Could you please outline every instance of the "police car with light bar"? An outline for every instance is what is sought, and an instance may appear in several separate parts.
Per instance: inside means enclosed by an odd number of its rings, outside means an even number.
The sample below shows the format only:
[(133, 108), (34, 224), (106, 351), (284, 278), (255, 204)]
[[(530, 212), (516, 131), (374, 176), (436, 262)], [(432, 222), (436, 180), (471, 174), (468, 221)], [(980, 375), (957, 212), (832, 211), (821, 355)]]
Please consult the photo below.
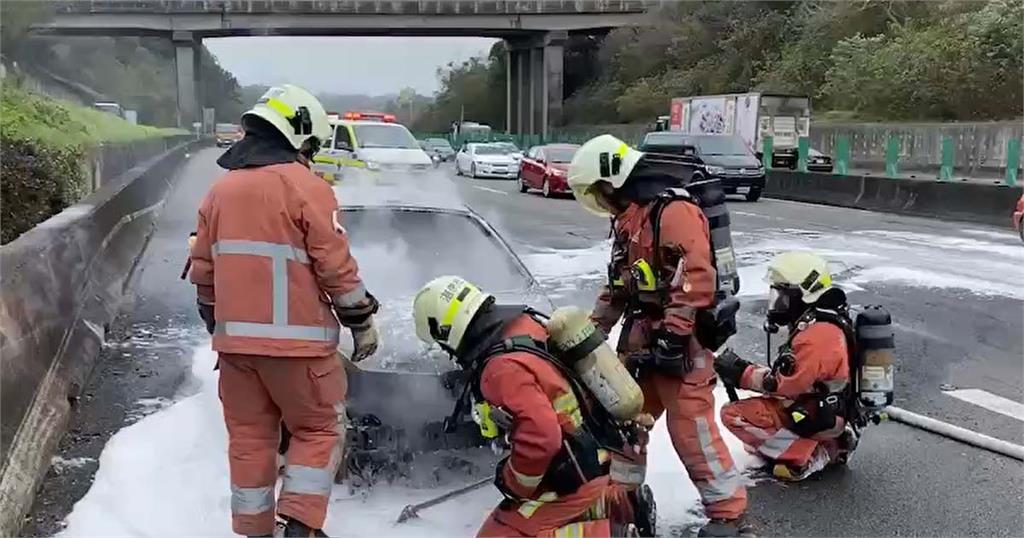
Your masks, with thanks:
[(341, 115), (329, 112), (329, 121), (332, 126), (332, 135), (313, 159), (312, 171), (332, 183), (341, 179), (347, 170), (358, 169), (373, 171), (390, 170), (418, 172), (430, 170), (433, 164), (431, 159), (423, 150), (408, 129), (395, 121), (395, 115), (373, 112), (347, 112)]

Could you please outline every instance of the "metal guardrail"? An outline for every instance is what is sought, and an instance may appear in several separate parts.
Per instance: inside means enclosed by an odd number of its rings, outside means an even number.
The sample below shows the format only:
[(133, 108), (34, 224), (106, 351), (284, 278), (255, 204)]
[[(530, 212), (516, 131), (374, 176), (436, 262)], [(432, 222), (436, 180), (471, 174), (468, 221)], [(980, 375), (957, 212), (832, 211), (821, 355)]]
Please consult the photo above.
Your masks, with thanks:
[(52, 2), (58, 13), (72, 14), (79, 13), (216, 13), (227, 12), (250, 13), (329, 13), (352, 14), (437, 15), (558, 14), (642, 13), (651, 7), (662, 5), (662, 0), (61, 0)]

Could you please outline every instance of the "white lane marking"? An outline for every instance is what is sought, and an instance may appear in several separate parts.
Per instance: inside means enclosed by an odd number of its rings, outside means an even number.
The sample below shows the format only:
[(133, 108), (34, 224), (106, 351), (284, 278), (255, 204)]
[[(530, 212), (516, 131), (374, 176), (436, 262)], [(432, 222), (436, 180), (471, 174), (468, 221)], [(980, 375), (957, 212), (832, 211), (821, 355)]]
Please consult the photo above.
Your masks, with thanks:
[(943, 393), (958, 399), (1024, 422), (1024, 404), (1004, 398), (980, 389), (958, 389), (956, 390), (946, 391)]
[(473, 188), (480, 190), (498, 194), (503, 195), (507, 195), (508, 193), (503, 191), (486, 187), (478, 186), (473, 186)]

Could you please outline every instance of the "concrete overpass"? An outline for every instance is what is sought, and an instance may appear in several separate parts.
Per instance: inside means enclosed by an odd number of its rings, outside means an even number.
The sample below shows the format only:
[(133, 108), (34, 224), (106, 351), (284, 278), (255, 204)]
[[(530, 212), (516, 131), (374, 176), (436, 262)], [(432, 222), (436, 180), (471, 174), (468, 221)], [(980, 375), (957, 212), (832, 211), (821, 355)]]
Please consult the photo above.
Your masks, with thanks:
[(547, 134), (549, 127), (559, 124), (562, 110), (563, 50), (567, 35), (576, 32), (601, 32), (618, 26), (635, 25), (649, 7), (665, 0), (246, 0), (70, 0), (55, 2), (56, 14), (50, 21), (35, 27), (39, 34), (123, 36), (132, 35), (166, 36), (175, 43), (178, 98), (178, 122), (186, 128), (199, 119), (198, 83), (201, 39), (211, 37), (260, 36), (476, 36), (502, 38), (507, 41), (507, 126), (515, 134)]

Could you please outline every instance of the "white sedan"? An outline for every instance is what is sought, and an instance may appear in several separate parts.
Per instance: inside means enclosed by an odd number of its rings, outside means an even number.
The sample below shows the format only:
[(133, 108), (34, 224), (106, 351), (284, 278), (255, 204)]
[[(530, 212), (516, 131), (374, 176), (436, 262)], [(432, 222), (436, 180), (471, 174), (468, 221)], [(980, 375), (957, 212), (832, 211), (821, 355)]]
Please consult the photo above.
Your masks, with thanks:
[(467, 174), (474, 178), (481, 178), (485, 177), (507, 179), (516, 179), (518, 172), (518, 160), (506, 149), (495, 144), (481, 143), (466, 143), (462, 147), (456, 157), (455, 164), (457, 175)]

